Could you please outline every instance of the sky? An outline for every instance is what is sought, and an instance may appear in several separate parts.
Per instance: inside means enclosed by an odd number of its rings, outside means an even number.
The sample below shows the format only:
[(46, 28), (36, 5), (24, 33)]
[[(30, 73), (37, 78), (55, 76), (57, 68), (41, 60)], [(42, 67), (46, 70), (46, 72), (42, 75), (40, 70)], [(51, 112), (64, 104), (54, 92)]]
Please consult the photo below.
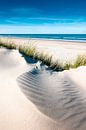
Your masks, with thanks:
[(77, 33), (82, 34), (86, 34), (86, 0), (4, 0), (0, 1), (0, 34), (72, 34)]

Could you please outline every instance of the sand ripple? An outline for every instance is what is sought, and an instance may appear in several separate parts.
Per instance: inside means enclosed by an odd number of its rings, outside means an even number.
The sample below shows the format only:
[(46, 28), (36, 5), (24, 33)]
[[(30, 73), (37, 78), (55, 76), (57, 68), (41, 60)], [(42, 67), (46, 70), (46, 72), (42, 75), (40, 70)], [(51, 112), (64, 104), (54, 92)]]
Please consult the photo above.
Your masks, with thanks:
[(59, 128), (59, 130), (85, 130), (86, 128), (86, 97), (81, 90), (81, 88), (77, 85), (70, 79), (66, 73), (62, 72), (55, 73), (57, 72), (51, 73), (48, 71), (43, 70), (43, 71), (35, 69), (33, 69), (33, 70), (22, 75), (17, 79), (19, 85), (24, 94), (26, 95), (29, 100), (34, 103), (38, 110), (40, 110), (40, 111), (51, 119), (58, 124)]

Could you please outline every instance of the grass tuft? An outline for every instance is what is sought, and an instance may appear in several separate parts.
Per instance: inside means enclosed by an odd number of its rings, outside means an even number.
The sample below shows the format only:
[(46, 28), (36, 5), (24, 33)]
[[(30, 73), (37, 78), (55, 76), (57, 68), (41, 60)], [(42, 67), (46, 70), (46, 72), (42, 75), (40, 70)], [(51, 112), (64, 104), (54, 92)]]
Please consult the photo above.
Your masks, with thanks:
[(27, 46), (29, 47), (25, 46), (19, 46), (19, 52), (20, 52), (26, 55), (27, 56), (32, 57), (33, 58), (36, 52), (36, 48), (32, 46)]
[(53, 62), (52, 60), (52, 56), (50, 56), (46, 54), (42, 53), (44, 52), (40, 53), (35, 49), (37, 48), (29, 43), (30, 44), (15, 44), (14, 42), (10, 41), (6, 40), (8, 41), (2, 41), (0, 38), (0, 47), (4, 47), (8, 49), (14, 49), (19, 50), (19, 52), (34, 59), (39, 60), (43, 62), (43, 64), (45, 64), (51, 69), (56, 71), (69, 70), (71, 68), (76, 68), (80, 66), (86, 66), (86, 55), (79, 55), (76, 59), (74, 63), (70, 63), (66, 62), (65, 64), (60, 63), (59, 61)]
[(71, 68), (71, 64), (66, 62), (63, 66), (64, 70), (69, 70)]
[(76, 68), (80, 66), (86, 66), (86, 55), (79, 55), (74, 63), (74, 64), (71, 65), (72, 68)]
[(48, 66), (50, 66), (52, 61), (52, 56), (48, 56), (48, 54), (40, 53), (39, 52), (38, 59)]

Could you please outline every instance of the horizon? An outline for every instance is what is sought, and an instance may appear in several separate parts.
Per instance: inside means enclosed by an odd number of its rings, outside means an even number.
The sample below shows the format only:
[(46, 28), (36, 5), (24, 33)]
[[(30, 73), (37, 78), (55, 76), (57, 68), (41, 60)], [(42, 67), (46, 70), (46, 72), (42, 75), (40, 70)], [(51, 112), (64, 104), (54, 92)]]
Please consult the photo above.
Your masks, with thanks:
[(30, 0), (32, 1), (25, 0), (21, 0), (21, 2), (16, 0), (14, 1), (8, 0), (4, 0), (0, 2), (0, 34), (86, 34), (86, 7), (85, 9), (86, 1), (84, 0), (62, 0), (56, 0), (52, 1), (46, 0)]
[(59, 33), (61, 34), (56, 34), (52, 33), (48, 34), (44, 33), (46, 34), (40, 33), (3, 33), (5, 34), (0, 33), (0, 35), (86, 35), (86, 33), (83, 34), (82, 32), (81, 34), (77, 33), (73, 34), (75, 33), (65, 33), (63, 34)]

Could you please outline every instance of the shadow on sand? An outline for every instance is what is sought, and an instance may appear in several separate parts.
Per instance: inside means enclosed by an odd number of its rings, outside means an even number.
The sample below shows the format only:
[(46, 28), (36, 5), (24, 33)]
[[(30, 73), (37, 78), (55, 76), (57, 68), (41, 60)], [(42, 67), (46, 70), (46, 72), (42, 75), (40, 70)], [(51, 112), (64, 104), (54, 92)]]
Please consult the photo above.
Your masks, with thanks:
[(44, 70), (33, 69), (33, 70), (22, 75), (18, 77), (17, 82), (23, 92), (30, 101), (35, 104), (38, 109), (47, 116), (57, 123), (58, 123), (59, 127), (59, 130), (85, 130), (86, 128), (86, 97), (83, 96), (78, 86), (69, 79), (64, 73), (65, 72), (55, 72), (51, 75), (52, 74), (48, 71)]
[(25, 55), (21, 52), (19, 52), (22, 56), (23, 58), (24, 56), (25, 61), (30, 64), (36, 64), (37, 62), (38, 61), (34, 59)]

